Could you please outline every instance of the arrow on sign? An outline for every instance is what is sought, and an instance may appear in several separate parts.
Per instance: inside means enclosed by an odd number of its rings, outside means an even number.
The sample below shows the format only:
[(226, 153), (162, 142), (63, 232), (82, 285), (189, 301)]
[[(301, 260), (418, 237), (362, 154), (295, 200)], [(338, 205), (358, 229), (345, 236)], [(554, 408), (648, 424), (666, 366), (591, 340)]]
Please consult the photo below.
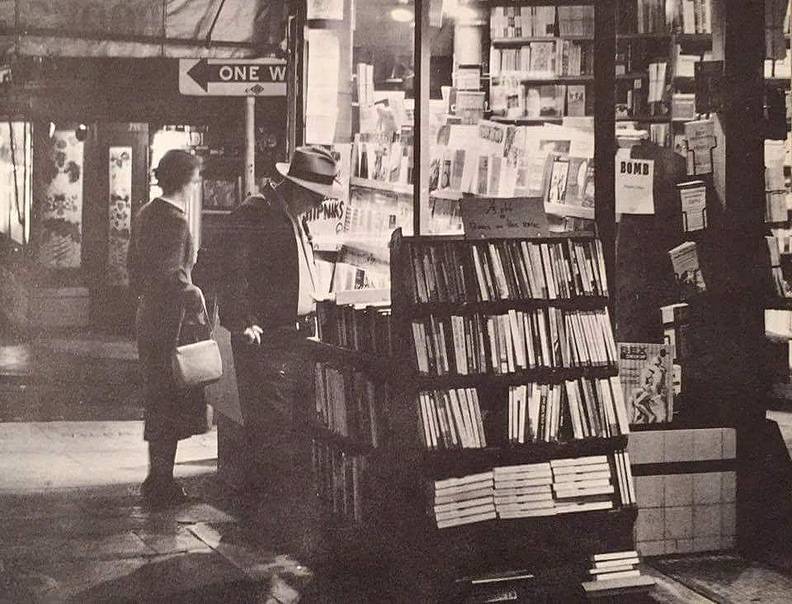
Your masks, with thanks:
[(195, 81), (204, 91), (208, 91), (208, 84), (213, 83), (233, 83), (242, 84), (285, 82), (286, 76), (286, 64), (265, 65), (259, 62), (243, 63), (210, 63), (205, 59), (200, 59), (186, 74)]

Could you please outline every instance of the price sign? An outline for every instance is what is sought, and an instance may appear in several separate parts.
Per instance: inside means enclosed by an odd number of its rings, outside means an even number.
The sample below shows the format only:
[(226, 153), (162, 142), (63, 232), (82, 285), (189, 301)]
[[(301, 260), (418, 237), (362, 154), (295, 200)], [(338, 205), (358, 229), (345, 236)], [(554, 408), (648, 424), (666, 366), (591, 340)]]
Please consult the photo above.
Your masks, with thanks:
[(466, 239), (480, 239), (547, 236), (550, 230), (542, 199), (525, 197), (515, 198), (492, 198), (471, 196), (463, 198), (460, 202), (461, 213)]

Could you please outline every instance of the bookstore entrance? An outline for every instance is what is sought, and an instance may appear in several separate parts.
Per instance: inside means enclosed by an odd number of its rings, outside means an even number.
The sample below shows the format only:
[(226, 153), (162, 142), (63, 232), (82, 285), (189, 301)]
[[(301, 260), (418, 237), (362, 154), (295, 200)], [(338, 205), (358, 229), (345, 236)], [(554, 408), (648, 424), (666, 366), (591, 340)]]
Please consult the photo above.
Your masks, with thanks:
[[(789, 86), (788, 14), (769, 3), (731, 3), (724, 0), (568, 2), (344, 2), (309, 2), (298, 15), (289, 50), (302, 66), (293, 122), (296, 144), (324, 145), (337, 158), (342, 191), (305, 218), (315, 253), (317, 337), (303, 342), (311, 366), (295, 416), (295, 445), (306, 464), (294, 475), (319, 509), (314, 534), (328, 550), (350, 541), (409, 570), (412, 601), (485, 601), (508, 594), (527, 599), (646, 595), (655, 583), (637, 565), (670, 555), (737, 551), (754, 555), (769, 541), (782, 549), (789, 521), (770, 518), (770, 510), (790, 510), (787, 494), (761, 501), (756, 493), (775, 479), (754, 464), (769, 455), (781, 455), (776, 474), (788, 474), (788, 458), (776, 424), (765, 420), (770, 382), (764, 317), (767, 308), (786, 348), (786, 222), (787, 168), (776, 140), (787, 140), (783, 97)], [(220, 424), (220, 472), (230, 483), (244, 481), (246, 439), (256, 439), (237, 410)]]

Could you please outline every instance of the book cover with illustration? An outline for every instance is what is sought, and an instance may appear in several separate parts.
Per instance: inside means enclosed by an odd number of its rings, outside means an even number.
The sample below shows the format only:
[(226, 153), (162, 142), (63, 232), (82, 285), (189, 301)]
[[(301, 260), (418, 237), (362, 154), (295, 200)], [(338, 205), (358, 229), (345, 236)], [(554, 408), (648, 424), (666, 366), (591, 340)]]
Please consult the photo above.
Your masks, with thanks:
[(619, 373), (625, 400), (631, 424), (647, 424), (671, 422), (673, 414), (672, 360), (674, 355), (671, 345), (648, 343), (619, 343)]

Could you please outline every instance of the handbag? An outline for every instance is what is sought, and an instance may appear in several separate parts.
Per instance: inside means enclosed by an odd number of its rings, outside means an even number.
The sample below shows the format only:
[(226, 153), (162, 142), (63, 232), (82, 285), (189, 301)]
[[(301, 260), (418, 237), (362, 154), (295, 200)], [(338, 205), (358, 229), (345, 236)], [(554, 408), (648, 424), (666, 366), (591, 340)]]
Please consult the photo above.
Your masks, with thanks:
[(217, 343), (213, 338), (213, 333), (205, 303), (203, 308), (208, 334), (208, 338), (187, 344), (179, 345), (185, 313), (184, 308), (182, 308), (176, 339), (177, 344), (172, 354), (171, 360), (173, 376), (178, 388), (185, 389), (201, 387), (219, 380), (223, 374), (222, 362), (219, 348)]

